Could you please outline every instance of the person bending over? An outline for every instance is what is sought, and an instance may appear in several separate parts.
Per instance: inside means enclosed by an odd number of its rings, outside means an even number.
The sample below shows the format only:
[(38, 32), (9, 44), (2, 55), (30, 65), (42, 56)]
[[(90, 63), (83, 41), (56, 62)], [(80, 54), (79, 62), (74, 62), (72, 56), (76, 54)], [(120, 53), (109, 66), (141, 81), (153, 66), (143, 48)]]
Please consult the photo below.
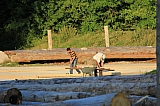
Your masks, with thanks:
[(102, 53), (100, 52), (96, 52), (96, 55), (93, 56), (93, 58), (96, 62), (96, 65), (99, 67), (97, 68), (103, 67), (106, 56)]
[[(97, 68), (103, 67), (106, 56), (102, 53), (100, 52), (96, 52), (96, 53), (93, 57), (94, 61), (95, 60)], [(95, 76), (97, 76), (97, 70), (94, 70)]]

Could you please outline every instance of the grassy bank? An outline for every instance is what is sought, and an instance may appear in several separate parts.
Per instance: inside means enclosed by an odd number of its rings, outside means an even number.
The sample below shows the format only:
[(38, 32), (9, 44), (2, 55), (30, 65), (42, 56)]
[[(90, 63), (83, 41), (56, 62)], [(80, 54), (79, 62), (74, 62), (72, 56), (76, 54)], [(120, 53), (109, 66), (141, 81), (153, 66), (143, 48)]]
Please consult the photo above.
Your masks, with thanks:
[[(74, 48), (89, 47), (104, 47), (105, 45), (105, 40), (104, 33), (103, 31), (87, 33), (88, 34), (78, 34), (76, 29), (72, 28), (65, 28), (64, 26), (64, 28), (60, 30), (58, 34), (53, 32), (52, 35), (52, 47), (55, 48), (63, 48), (70, 47)], [(155, 30), (147, 29), (138, 29), (134, 31), (109, 31), (109, 38), (110, 46), (155, 46), (156, 44), (156, 32)], [(47, 36), (45, 36), (41, 39), (36, 39), (32, 42), (34, 46), (33, 48), (26, 48), (29, 49), (47, 49), (48, 45), (47, 40), (48, 42), (48, 40)]]

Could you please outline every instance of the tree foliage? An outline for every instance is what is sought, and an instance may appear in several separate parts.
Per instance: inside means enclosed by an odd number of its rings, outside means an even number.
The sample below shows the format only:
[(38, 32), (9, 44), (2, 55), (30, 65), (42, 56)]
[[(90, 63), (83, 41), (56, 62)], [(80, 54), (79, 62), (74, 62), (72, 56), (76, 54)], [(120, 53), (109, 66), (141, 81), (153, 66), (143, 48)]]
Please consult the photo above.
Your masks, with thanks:
[(138, 28), (151, 29), (155, 29), (156, 5), (156, 0), (0, 0), (0, 19), (1, 17), (0, 24), (0, 38), (1, 50), (14, 49), (22, 49), (26, 47), (30, 47), (34, 46), (32, 43), (33, 39), (41, 38), (46, 34), (48, 29), (52, 29), (54, 32), (58, 32), (65, 27), (74, 28), (80, 33), (83, 34), (88, 32), (97, 31), (97, 30), (101, 31), (105, 25), (109, 26), (110, 30), (134, 30)]

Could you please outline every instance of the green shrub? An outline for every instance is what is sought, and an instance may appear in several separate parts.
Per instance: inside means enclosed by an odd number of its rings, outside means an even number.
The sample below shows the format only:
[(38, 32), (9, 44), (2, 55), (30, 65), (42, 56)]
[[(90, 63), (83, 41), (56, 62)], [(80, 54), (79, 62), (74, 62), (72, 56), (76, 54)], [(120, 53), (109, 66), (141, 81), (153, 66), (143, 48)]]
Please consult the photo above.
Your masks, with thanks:
[(156, 74), (156, 70), (153, 70), (149, 72), (144, 73), (147, 75), (148, 74)]
[(10, 67), (19, 66), (19, 63), (11, 62), (5, 62), (7, 63), (2, 63), (1, 62), (0, 67), (6, 67), (4, 66)]

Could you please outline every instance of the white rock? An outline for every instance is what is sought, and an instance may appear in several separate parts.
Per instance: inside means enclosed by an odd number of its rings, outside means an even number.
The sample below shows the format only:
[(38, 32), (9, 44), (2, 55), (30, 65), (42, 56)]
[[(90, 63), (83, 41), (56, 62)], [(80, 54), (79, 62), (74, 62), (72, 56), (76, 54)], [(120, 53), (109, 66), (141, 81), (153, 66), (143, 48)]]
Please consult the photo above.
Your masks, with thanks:
[(88, 50), (86, 49), (88, 48), (85, 47), (81, 48), (81, 50)]
[(9, 58), (8, 57), (4, 52), (0, 51), (0, 63), (3, 63), (9, 61)]

